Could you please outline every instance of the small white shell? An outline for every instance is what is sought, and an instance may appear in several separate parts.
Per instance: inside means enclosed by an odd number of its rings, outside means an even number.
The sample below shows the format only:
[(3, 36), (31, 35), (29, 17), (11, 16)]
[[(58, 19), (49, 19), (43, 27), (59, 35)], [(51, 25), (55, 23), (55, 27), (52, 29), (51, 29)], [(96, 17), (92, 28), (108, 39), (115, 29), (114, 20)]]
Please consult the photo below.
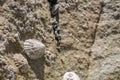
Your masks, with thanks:
[(29, 39), (25, 41), (24, 44), (24, 48), (25, 52), (28, 56), (30, 59), (37, 59), (41, 57), (45, 54), (45, 45), (41, 42), (37, 40), (33, 39)]
[(74, 72), (66, 72), (63, 77), (63, 80), (80, 80), (79, 76)]

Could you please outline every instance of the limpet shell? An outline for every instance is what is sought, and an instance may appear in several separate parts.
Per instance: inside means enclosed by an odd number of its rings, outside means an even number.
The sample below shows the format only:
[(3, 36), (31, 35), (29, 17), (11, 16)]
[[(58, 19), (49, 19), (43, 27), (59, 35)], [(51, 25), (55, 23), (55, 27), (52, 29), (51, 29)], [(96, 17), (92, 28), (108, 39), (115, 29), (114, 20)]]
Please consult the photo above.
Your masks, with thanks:
[(66, 72), (63, 77), (63, 80), (80, 80), (79, 76), (74, 72)]
[(45, 45), (41, 42), (37, 40), (33, 39), (27, 39), (29, 40), (25, 40), (24, 45), (24, 50), (27, 55), (30, 59), (37, 59), (42, 57), (45, 53)]

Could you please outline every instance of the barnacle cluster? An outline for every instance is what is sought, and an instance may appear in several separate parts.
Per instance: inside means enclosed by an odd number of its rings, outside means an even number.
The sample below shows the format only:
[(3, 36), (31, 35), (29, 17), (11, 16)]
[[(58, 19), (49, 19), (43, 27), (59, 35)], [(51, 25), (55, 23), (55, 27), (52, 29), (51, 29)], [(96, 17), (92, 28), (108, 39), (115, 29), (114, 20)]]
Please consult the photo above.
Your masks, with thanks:
[(29, 36), (26, 34), (31, 34), (35, 33), (35, 25), (36, 25), (40, 23), (40, 17), (38, 17), (38, 15), (34, 12), (36, 11), (36, 7), (42, 5), (39, 3), (34, 2), (37, 0), (33, 1), (29, 0), (15, 0), (15, 1), (10, 3), (9, 6), (11, 12), (13, 16), (14, 17), (10, 17), (9, 20), (9, 22), (13, 23), (16, 27), (18, 32), (19, 32), (22, 37), (22, 35)]
[(16, 80), (17, 76), (16, 78), (16, 72), (17, 72), (16, 68), (11, 65), (7, 65), (2, 69), (4, 69), (6, 78), (9, 80)]
[(56, 56), (56, 55), (49, 51), (46, 51), (44, 56), (45, 58), (46, 65), (50, 66), (55, 62)]
[(9, 64), (8, 65), (8, 61), (5, 57), (4, 59), (4, 56), (0, 55), (0, 69), (1, 67), (4, 71), (4, 76), (5, 76), (7, 80), (16, 80), (16, 73), (17, 71), (15, 67)]
[[(27, 59), (25, 59), (21, 53), (22, 51), (25, 52), (30, 59), (37, 59), (42, 57), (45, 56), (46, 63), (50, 65), (53, 64), (54, 61), (56, 56), (50, 52), (48, 51), (45, 52), (45, 45), (41, 42), (37, 40), (33, 39), (30, 39), (34, 34), (36, 30), (36, 25), (40, 24), (42, 20), (43, 21), (45, 22), (43, 17), (38, 16), (39, 13), (36, 12), (36, 8), (43, 5), (39, 2), (43, 1), (44, 0), (40, 0), (37, 2), (38, 0), (11, 0), (13, 1), (8, 1), (8, 7), (6, 4), (6, 12), (8, 11), (9, 13), (1, 13), (4, 17), (5, 15), (5, 20), (3, 21), (4, 23), (0, 26), (4, 26), (1, 28), (0, 37), (0, 69), (3, 69), (5, 78), (8, 78), (5, 80), (17, 80), (16, 77), (16, 76), (19, 72), (22, 73), (27, 73), (29, 68), (29, 65)], [(5, 58), (4, 57), (5, 54), (5, 57), (7, 52), (9, 56), (6, 57), (11, 59), (11, 57), (12, 57), (13, 60), (10, 60), (10, 61)], [(0, 0), (0, 7), (3, 3), (7, 0)], [(24, 43), (24, 48), (22, 45), (23, 41)], [(19, 71), (16, 70), (19, 69)], [(43, 34), (45, 35), (44, 32)], [(20, 54), (15, 54), (18, 53)], [(41, 33), (40, 35), (42, 35)], [(10, 55), (14, 55), (12, 56)]]
[(14, 61), (16, 65), (19, 69), (21, 73), (27, 73), (29, 68), (28, 61), (24, 58), (22, 54), (15, 54), (13, 57)]
[(8, 40), (10, 37), (10, 32), (11, 30), (10, 25), (6, 24), (4, 24), (4, 28), (2, 30), (1, 35), (1, 39), (0, 37), (2, 44), (1, 42), (0, 49), (0, 53), (4, 53), (6, 50), (6, 48), (8, 44)]
[[(34, 1), (30, 0), (14, 0), (10, 2), (9, 2), (8, 6), (8, 10), (10, 13), (11, 14), (2, 13), (3, 16), (7, 16), (5, 17), (7, 18), (2, 25), (3, 26), (0, 38), (2, 41), (2, 45), (0, 47), (0, 53), (4, 53), (5, 51), (10, 52), (17, 51), (17, 53), (21, 51), (22, 48), (20, 46), (20, 42), (17, 40), (22, 39), (27, 37), (31, 37), (34, 36), (35, 31), (35, 27), (37, 24), (41, 24), (40, 23), (41, 18), (39, 17), (38, 17), (37, 13), (34, 12), (36, 12), (36, 8), (39, 6), (41, 6), (41, 2), (40, 4), (37, 0)], [(5, 1), (6, 0), (1, 0), (1, 2)], [(18, 35), (13, 35), (15, 34), (20, 34)], [(13, 47), (10, 47), (11, 46)]]
[[(19, 40), (18, 42), (17, 37), (16, 39), (12, 33), (13, 29), (10, 23), (6, 21), (6, 23), (5, 21), (3, 25), (4, 27), (2, 29), (0, 40), (1, 40), (0, 49), (0, 53), (2, 53), (2, 54), (6, 52), (11, 52), (15, 51), (19, 52), (21, 50)], [(11, 48), (11, 46), (12, 46), (12, 47)], [(18, 48), (17, 49), (17, 47), (18, 47)]]
[(71, 10), (77, 10), (75, 11), (79, 10), (79, 5), (81, 1), (79, 0), (65, 0), (65, 3), (63, 3), (62, 2), (61, 7), (65, 8), (69, 13)]

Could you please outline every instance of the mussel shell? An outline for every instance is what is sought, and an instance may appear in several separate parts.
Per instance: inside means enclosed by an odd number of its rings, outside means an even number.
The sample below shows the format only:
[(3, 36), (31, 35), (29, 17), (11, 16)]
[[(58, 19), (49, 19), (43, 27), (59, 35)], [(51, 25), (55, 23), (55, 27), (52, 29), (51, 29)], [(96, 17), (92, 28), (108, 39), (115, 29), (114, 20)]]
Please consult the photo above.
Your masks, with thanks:
[(57, 12), (58, 14), (59, 4), (55, 4), (52, 8), (52, 15), (56, 15)]

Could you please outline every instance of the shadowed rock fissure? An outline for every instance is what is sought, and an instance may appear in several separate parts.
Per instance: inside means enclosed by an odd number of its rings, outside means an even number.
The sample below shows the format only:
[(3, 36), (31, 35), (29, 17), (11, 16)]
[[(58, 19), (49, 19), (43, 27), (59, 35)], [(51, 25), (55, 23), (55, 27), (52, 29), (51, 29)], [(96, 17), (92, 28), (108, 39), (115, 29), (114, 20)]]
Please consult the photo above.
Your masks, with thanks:
[(102, 0), (100, 3), (100, 11), (98, 15), (98, 19), (97, 19), (95, 28), (93, 36), (93, 44), (92, 45), (95, 43), (96, 37), (97, 32), (98, 28), (99, 25), (98, 25), (100, 21), (102, 12), (104, 7), (104, 2)]
[[(101, 17), (104, 6), (104, 4), (105, 3), (101, 2), (98, 4), (100, 5), (98, 17), (96, 21), (96, 23), (93, 36), (93, 42), (91, 46), (91, 48), (94, 44), (96, 39), (98, 28), (99, 25), (98, 25), (100, 22)], [(87, 77), (89, 75), (89, 71), (91, 62), (90, 61), (88, 65), (88, 74)], [(91, 60), (91, 51), (87, 54), (89, 54), (89, 61)]]

